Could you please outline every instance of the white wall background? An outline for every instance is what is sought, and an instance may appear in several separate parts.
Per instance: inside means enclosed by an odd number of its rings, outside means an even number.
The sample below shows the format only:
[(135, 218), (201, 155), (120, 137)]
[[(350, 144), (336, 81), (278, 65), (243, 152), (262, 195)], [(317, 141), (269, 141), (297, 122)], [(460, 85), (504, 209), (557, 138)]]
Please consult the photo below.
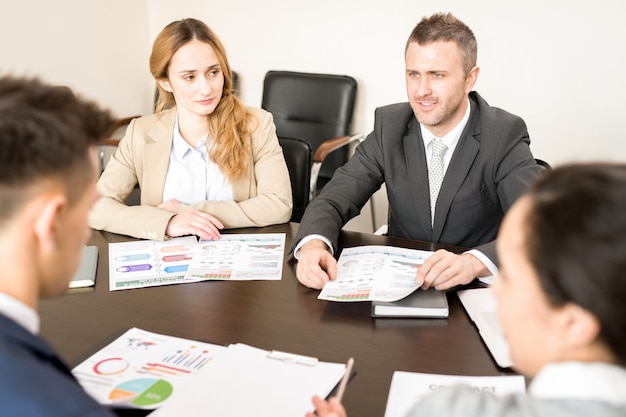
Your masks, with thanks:
[(603, 160), (626, 161), (626, 143), (622, 119), (625, 108), (626, 78), (623, 74), (626, 66), (626, 2), (615, 0), (578, 1), (556, 0), (442, 0), (436, 1), (414, 0), (318, 0), (314, 2), (297, 0), (118, 0), (24, 0), (9, 2), (4, 0), (0, 17), (0, 73), (37, 75), (52, 82), (63, 83), (111, 108), (120, 116), (149, 113), (152, 108), (153, 83), (148, 70), (148, 58), (153, 39), (166, 23), (186, 16), (202, 19), (217, 32), (227, 48), (231, 65), (240, 75), (242, 97), (247, 104), (260, 106), (263, 76), (270, 69), (345, 74), (355, 77), (359, 84), (354, 130), (368, 133), (372, 126), (374, 107), (405, 100), (403, 51), (406, 38), (422, 16), (438, 11), (450, 11), (466, 22), (474, 31), (479, 43), (478, 64), (482, 69), (476, 89), (492, 104), (522, 116), (527, 122), (535, 155), (555, 164), (571, 161)]

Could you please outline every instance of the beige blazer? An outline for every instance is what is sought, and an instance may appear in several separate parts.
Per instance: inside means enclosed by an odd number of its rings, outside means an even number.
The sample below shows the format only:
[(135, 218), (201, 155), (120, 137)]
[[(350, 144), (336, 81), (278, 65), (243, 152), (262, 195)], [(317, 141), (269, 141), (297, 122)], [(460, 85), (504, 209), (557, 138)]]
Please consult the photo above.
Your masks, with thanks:
[[(99, 180), (97, 185), (101, 196), (90, 212), (89, 223), (92, 228), (139, 238), (163, 240), (168, 221), (176, 214), (156, 207), (163, 202), (163, 192), (170, 156), (176, 112), (175, 108), (161, 112), (160, 118), (155, 114), (133, 120)], [(202, 210), (215, 216), (228, 228), (263, 226), (288, 222), (291, 215), (292, 195), (288, 170), (276, 134), (272, 114), (261, 109), (248, 107), (248, 112), (256, 118), (257, 122), (251, 136), (252, 163), (246, 176), (232, 183), (234, 200), (226, 201), (201, 201), (188, 205), (181, 205), (181, 212), (193, 209)], [(128, 207), (124, 202), (137, 183), (141, 188), (141, 205)]]

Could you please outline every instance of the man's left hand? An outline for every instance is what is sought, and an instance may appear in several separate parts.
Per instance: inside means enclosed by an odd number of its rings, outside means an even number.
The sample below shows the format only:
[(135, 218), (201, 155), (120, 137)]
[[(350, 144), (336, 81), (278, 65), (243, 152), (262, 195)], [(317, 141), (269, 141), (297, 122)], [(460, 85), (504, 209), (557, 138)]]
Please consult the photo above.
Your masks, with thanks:
[(425, 290), (432, 287), (438, 290), (446, 290), (455, 286), (467, 284), (477, 277), (490, 275), (489, 271), (483, 263), (477, 258), (469, 253), (459, 254), (455, 254), (441, 248), (428, 258), (418, 269), (416, 277), (416, 282), (422, 282), (421, 288)]

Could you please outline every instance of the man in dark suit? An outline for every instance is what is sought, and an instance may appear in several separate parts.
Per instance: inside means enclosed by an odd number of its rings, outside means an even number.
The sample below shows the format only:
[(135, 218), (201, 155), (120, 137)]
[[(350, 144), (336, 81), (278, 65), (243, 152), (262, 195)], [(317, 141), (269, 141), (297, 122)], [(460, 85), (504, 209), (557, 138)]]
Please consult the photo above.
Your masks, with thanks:
[(77, 382), (68, 368), (47, 343), (38, 337), (39, 323), (37, 308), (40, 298), (57, 296), (64, 293), (79, 263), (81, 254), (90, 232), (87, 223), (89, 209), (97, 197), (96, 185), (97, 169), (95, 145), (111, 124), (110, 115), (91, 103), (77, 98), (68, 88), (48, 86), (38, 81), (5, 77), (0, 79), (0, 263), (2, 267), (0, 280), (0, 415), (30, 417), (39, 416), (110, 416), (114, 415), (90, 397)]
[(494, 243), (500, 223), (506, 211), (544, 169), (535, 162), (529, 147), (530, 142), (526, 126), (522, 119), (503, 110), (491, 106), (473, 90), (479, 73), (476, 63), (477, 43), (472, 31), (462, 22), (450, 14), (436, 14), (419, 22), (408, 39), (405, 52), (407, 94), (409, 101), (376, 109), (374, 130), (357, 149), (354, 156), (337, 172), (320, 194), (307, 208), (294, 241), (294, 254), (298, 258), (297, 277), (302, 284), (312, 288), (321, 288), (328, 280), (336, 278), (336, 261), (333, 256), (341, 227), (357, 214), (371, 196), (384, 182), (387, 190), (389, 209), (388, 235), (473, 248), (462, 255), (443, 250), (438, 251), (419, 268), (416, 279), (425, 288), (445, 289), (470, 282), (475, 278), (493, 275), (497, 272)]

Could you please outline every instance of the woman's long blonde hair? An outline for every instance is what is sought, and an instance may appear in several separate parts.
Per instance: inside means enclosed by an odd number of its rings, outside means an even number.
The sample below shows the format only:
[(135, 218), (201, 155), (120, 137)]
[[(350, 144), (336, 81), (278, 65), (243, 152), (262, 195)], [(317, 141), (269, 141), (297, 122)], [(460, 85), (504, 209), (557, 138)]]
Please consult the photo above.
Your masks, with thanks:
[[(248, 118), (253, 118), (248, 113), (245, 106), (236, 94), (233, 88), (233, 78), (224, 47), (213, 31), (204, 23), (196, 19), (188, 18), (170, 23), (159, 33), (154, 42), (150, 59), (150, 70), (155, 80), (168, 79), (168, 70), (172, 57), (178, 49), (192, 40), (196, 39), (211, 45), (217, 56), (224, 75), (224, 86), (220, 101), (215, 111), (207, 116), (209, 133), (213, 139), (213, 145), (210, 149), (211, 160), (218, 165), (227, 178), (234, 180), (245, 175), (251, 162), (251, 154), (249, 137), (250, 133)], [(173, 94), (163, 89), (157, 81), (157, 86), (159, 94), (156, 109), (157, 113), (176, 105)]]

